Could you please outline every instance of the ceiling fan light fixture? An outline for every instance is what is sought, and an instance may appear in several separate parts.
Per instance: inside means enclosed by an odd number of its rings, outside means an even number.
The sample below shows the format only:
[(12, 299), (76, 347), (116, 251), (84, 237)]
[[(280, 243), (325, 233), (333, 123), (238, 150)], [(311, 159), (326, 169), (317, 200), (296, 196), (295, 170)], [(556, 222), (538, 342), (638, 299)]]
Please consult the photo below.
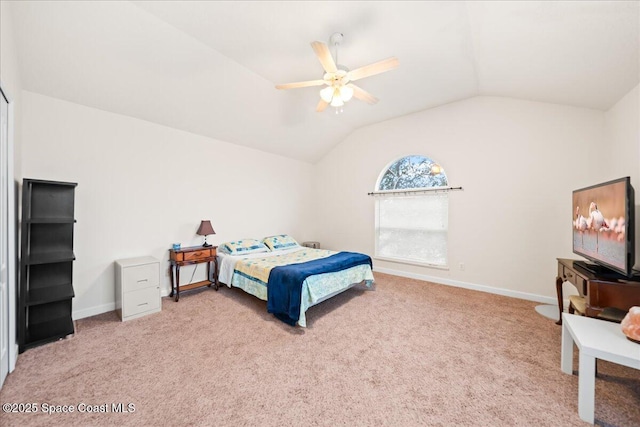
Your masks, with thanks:
[(328, 103), (330, 103), (334, 94), (334, 88), (329, 86), (328, 86), (320, 90), (320, 96), (322, 100)]
[(354, 91), (351, 87), (345, 86), (344, 86), (340, 88), (340, 96), (343, 102), (347, 102), (353, 97)]
[(341, 107), (345, 104), (344, 103), (340, 96), (334, 96), (330, 104), (333, 107)]

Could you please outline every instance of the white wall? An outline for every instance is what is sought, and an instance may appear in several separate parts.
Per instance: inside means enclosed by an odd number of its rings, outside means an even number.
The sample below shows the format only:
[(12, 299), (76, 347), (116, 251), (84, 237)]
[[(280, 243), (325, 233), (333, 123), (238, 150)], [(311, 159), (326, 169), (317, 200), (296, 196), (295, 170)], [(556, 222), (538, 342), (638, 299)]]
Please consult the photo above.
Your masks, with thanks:
[(449, 271), (373, 259), (375, 269), (463, 286), (494, 288), (496, 292), (550, 302), (555, 302), (556, 257), (573, 257), (571, 246), (571, 191), (611, 177), (598, 167), (602, 149), (604, 113), (600, 111), (497, 97), (476, 97), (362, 128), (352, 134), (318, 163), (316, 172), (317, 208), (317, 238), (327, 248), (356, 250), (374, 255), (374, 199), (366, 194), (373, 190), (379, 175), (391, 161), (410, 154), (428, 155), (444, 167), (452, 186), (462, 186), (464, 191), (450, 192)]
[(632, 185), (635, 189), (636, 225), (636, 240), (637, 244), (636, 257), (636, 269), (640, 268), (640, 107), (640, 85), (634, 88), (622, 98), (609, 110), (605, 114), (605, 140), (608, 147), (606, 159), (608, 164), (608, 168), (615, 177), (630, 176)]
[[(452, 185), (464, 187), (464, 191), (450, 193), (450, 222), (449, 271), (375, 260), (375, 269), (462, 286), (487, 287), (498, 293), (554, 302), (555, 257), (575, 257), (570, 247), (571, 190), (602, 181), (631, 174), (635, 188), (640, 188), (638, 132), (638, 86), (607, 112), (496, 97), (477, 97), (358, 129), (315, 166), (146, 122), (23, 91), (23, 153), (20, 157), (24, 177), (78, 182), (77, 211), (74, 316), (79, 318), (113, 309), (113, 260), (120, 258), (150, 254), (163, 260), (163, 285), (168, 291), (167, 250), (171, 243), (198, 244), (202, 239), (194, 234), (200, 219), (210, 219), (218, 234), (209, 238), (215, 244), (231, 239), (287, 232), (302, 240), (319, 240), (325, 248), (360, 251), (374, 255), (374, 199), (365, 194), (373, 189), (381, 170), (391, 161), (408, 154), (425, 154), (444, 165)], [(191, 272), (185, 269), (181, 279), (188, 280)]]
[[(169, 289), (168, 266), (168, 248), (176, 241), (184, 246), (200, 244), (203, 238), (195, 234), (201, 219), (210, 219), (217, 234), (208, 238), (214, 244), (245, 237), (260, 238), (270, 234), (288, 233), (301, 241), (313, 237), (309, 234), (312, 165), (305, 163), (115, 114), (23, 91), (23, 175), (27, 178), (77, 182), (76, 207), (74, 282), (74, 319), (112, 310), (114, 306), (114, 263), (116, 259), (147, 255), (155, 256), (162, 261), (161, 281), (166, 293)], [(192, 271), (186, 267), (181, 270), (181, 282), (188, 281)], [(204, 270), (204, 265), (200, 265), (196, 279)]]

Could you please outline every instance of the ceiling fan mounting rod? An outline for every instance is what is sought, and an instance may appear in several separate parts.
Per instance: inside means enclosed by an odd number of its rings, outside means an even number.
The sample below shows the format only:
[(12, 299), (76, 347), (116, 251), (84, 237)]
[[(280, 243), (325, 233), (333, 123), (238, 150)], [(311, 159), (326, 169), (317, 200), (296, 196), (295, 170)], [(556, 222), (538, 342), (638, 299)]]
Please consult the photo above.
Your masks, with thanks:
[(338, 48), (342, 42), (342, 41), (344, 37), (343, 33), (337, 32), (333, 34), (332, 34), (329, 40), (330, 44), (334, 47), (334, 50), (335, 62), (337, 66), (339, 64), (338, 55)]

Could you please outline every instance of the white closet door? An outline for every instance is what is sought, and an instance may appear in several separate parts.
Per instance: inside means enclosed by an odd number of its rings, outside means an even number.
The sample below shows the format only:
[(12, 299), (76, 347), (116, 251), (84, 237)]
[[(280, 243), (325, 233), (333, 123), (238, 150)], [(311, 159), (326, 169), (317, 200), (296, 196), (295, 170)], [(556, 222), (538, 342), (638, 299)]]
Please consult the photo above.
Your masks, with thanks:
[(9, 371), (9, 306), (8, 289), (9, 263), (8, 246), (9, 242), (8, 235), (9, 230), (8, 217), (8, 191), (10, 179), (8, 175), (9, 165), (9, 143), (8, 125), (9, 117), (9, 108), (8, 101), (0, 90), (0, 387), (1, 387)]

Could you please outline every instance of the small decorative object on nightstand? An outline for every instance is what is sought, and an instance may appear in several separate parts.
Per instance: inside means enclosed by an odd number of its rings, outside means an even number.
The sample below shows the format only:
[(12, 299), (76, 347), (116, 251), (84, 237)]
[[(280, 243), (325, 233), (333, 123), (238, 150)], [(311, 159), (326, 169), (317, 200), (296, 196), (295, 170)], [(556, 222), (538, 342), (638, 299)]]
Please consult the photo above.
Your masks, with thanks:
[(115, 263), (116, 269), (116, 309), (122, 321), (126, 321), (161, 311), (161, 302), (159, 281), (160, 261), (153, 257), (147, 256), (143, 257), (117, 260)]
[(208, 220), (202, 220), (200, 225), (197, 231), (197, 234), (200, 235), (204, 236), (204, 242), (202, 246), (205, 247), (211, 247), (211, 244), (207, 243), (207, 236), (215, 233), (214, 229), (213, 229), (210, 221)]
[(320, 244), (319, 242), (311, 241), (306, 241), (308, 242), (303, 242), (302, 246), (310, 248), (319, 249), (320, 249)]
[[(219, 289), (218, 276), (217, 246), (196, 246), (182, 248), (178, 250), (170, 249), (170, 272), (172, 289), (169, 297), (173, 296), (175, 301), (179, 301), (180, 291), (189, 290), (213, 284), (216, 291)], [(207, 263), (207, 279), (199, 282), (184, 285), (180, 285), (180, 267), (186, 265), (199, 263)], [(211, 262), (214, 262), (214, 267), (213, 278), (211, 275)], [(175, 270), (175, 281), (174, 278), (174, 268)]]

